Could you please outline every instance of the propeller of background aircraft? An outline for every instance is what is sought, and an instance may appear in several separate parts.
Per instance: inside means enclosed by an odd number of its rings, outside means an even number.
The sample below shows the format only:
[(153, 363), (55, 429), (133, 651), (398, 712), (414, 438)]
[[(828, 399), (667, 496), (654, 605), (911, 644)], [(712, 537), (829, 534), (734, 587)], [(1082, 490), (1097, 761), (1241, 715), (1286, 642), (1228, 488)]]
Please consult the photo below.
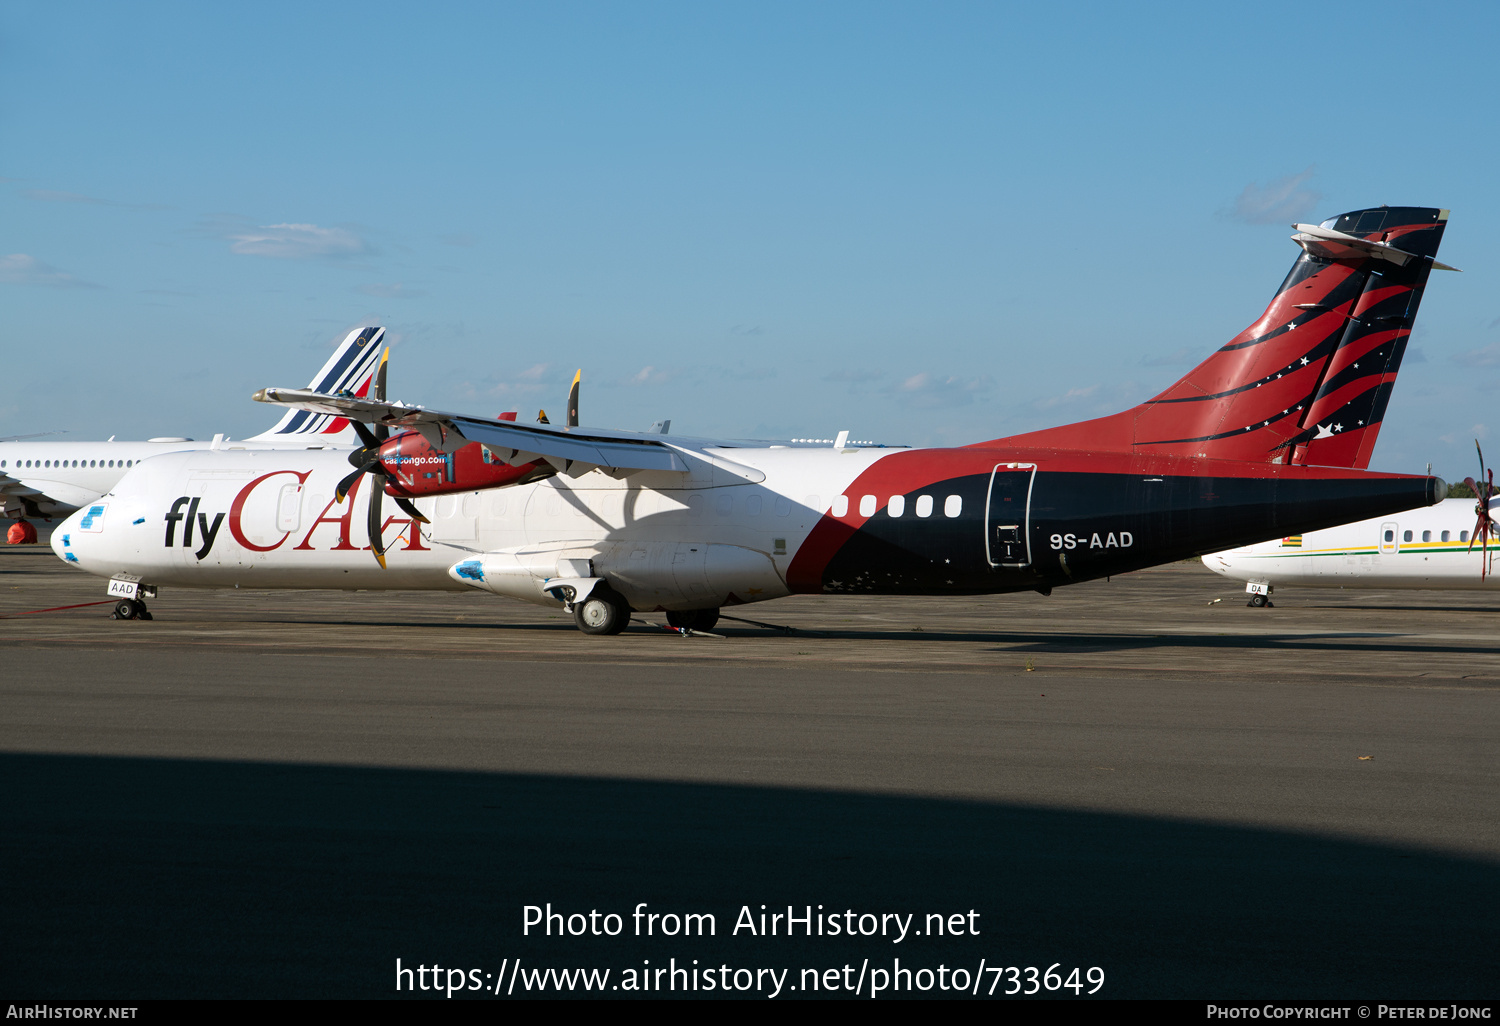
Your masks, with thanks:
[(1492, 468), (1487, 470), (1479, 443), (1476, 438), (1475, 442), (1480, 464), (1480, 479), (1466, 478), (1465, 483), (1470, 487), (1477, 499), (1476, 506), (1477, 521), (1470, 542), (1468, 551), (1472, 551), (1473, 543), (1480, 542), (1482, 550), (1481, 579), (1486, 578), (1489, 562), (1487, 549), (1489, 539), (1495, 532), (1495, 526), (1490, 509), (1491, 498), (1496, 494)]

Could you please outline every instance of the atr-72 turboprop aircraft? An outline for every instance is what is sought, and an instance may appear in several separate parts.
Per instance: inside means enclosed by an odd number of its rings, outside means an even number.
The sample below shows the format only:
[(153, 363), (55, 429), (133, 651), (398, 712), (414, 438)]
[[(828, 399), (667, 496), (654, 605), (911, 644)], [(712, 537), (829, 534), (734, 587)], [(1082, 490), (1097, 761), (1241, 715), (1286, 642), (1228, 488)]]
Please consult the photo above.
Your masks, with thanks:
[[(1038, 591), (1254, 542), (1434, 503), (1447, 491), (1441, 479), (1365, 471), (1428, 276), (1447, 223), (1446, 210), (1378, 207), (1295, 228), (1301, 253), (1262, 317), (1158, 397), (1114, 416), (957, 448), (894, 449), (852, 445), (768, 445), (507, 421), (443, 413), (399, 402), (269, 388), (256, 399), (374, 425), (355, 454), (182, 452), (149, 460), (127, 473), (98, 515), (75, 514), (54, 536), (54, 550), (90, 573), (159, 585), (322, 588), (476, 588), (528, 601), (569, 607), (586, 633), (618, 633), (634, 610), (663, 610), (675, 626), (707, 630), (721, 607), (799, 593), (963, 594)], [(403, 516), (382, 516), (381, 495), (400, 496)]]

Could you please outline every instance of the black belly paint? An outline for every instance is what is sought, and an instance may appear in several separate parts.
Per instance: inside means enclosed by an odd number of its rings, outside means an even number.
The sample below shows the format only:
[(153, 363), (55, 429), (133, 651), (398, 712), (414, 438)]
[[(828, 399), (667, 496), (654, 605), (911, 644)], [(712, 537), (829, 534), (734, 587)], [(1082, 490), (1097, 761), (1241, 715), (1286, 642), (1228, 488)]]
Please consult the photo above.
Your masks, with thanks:
[[(965, 594), (1039, 590), (1104, 577), (1286, 535), (1297, 534), (1432, 504), (1436, 499), (1430, 478), (1367, 478), (1363, 479), (1150, 477), (1123, 474), (1049, 473), (1043, 466), (1031, 486), (1029, 511), (1023, 470), (991, 491), (991, 475), (975, 475), (938, 482), (907, 494), (903, 517), (892, 517), (884, 505), (831, 557), (822, 574), (823, 591), (832, 593)], [(962, 514), (952, 518), (943, 515), (944, 500), (952, 494), (962, 497)], [(918, 496), (932, 497), (932, 515), (924, 519), (913, 515)], [(1019, 525), (1008, 556), (1000, 528)]]

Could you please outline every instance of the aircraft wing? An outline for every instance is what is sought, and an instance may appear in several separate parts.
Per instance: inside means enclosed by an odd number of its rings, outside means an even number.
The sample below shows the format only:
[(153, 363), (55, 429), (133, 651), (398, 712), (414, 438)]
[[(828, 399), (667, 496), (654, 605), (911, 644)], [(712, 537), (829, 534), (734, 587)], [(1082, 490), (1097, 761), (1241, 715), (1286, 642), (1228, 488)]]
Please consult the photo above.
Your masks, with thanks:
[(43, 519), (63, 516), (80, 507), (80, 502), (72, 502), (62, 496), (56, 496), (26, 484), (15, 477), (0, 470), (0, 507), (7, 518), (26, 517)]
[(339, 416), (362, 422), (419, 431), (435, 448), (449, 452), (476, 441), (505, 462), (518, 466), (544, 459), (569, 476), (578, 476), (596, 467), (623, 474), (639, 471), (687, 471), (687, 463), (659, 435), (598, 429), (525, 424), (440, 412), (422, 407), (349, 396), (331, 395), (307, 390), (267, 388), (254, 394), (257, 401)]

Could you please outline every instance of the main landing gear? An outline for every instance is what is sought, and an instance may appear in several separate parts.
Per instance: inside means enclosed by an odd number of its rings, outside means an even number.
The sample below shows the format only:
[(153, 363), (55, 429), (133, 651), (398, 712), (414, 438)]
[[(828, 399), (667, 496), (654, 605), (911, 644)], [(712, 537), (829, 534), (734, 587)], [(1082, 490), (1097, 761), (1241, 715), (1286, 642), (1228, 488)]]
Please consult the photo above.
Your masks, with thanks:
[(123, 620), (152, 620), (153, 616), (147, 608), (144, 602), (137, 599), (122, 599), (115, 604), (110, 619)]
[(680, 629), (687, 629), (704, 632), (711, 631), (718, 622), (720, 613), (718, 608), (678, 611), (667, 611), (666, 616), (667, 623), (673, 627)]
[(573, 604), (573, 612), (576, 624), (584, 633), (594, 635), (615, 635), (623, 631), (630, 621), (631, 608), (624, 598), (601, 582), (585, 599)]

